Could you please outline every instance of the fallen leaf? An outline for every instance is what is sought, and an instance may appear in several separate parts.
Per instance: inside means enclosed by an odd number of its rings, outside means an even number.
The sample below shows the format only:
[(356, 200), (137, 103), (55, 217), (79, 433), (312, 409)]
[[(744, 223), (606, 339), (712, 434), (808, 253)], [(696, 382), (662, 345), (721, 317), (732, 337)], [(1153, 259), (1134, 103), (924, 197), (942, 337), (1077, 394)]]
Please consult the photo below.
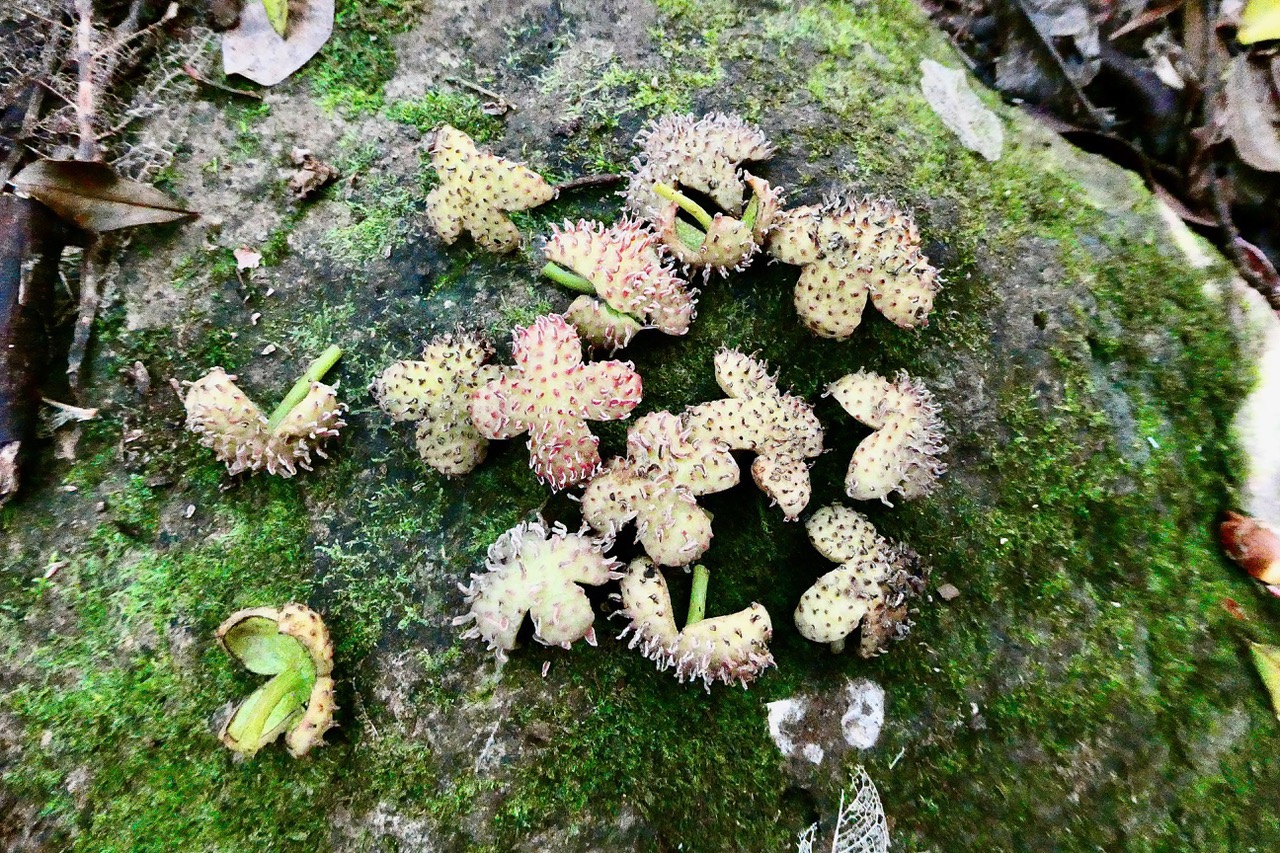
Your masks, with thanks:
[(286, 29), (288, 21), (288, 0), (262, 0), (269, 21), (277, 34), (282, 38), (286, 38)]
[(240, 247), (232, 251), (237, 264), (237, 272), (247, 271), (256, 269), (260, 266), (262, 259), (262, 255), (258, 252), (247, 247)]
[(1237, 38), (1241, 44), (1247, 45), (1262, 41), (1280, 38), (1280, 0), (1248, 0), (1241, 15)]
[(1223, 607), (1229, 615), (1238, 620), (1246, 620), (1246, 613), (1238, 602), (1231, 598), (1227, 598), (1222, 600)]
[(172, 199), (153, 186), (120, 177), (111, 166), (101, 162), (50, 160), (39, 160), (29, 165), (11, 179), (11, 183), (24, 194), (43, 203), (64, 219), (72, 222), (85, 230), (98, 233), (142, 225), (169, 222), (197, 214), (177, 206)]
[(282, 38), (271, 25), (262, 2), (248, 2), (243, 9), (237, 27), (224, 34), (222, 45), (224, 74), (240, 74), (260, 85), (271, 86), (282, 81), (312, 58), (328, 40), (333, 30), (334, 0), (306, 0), (301, 9), (295, 9), (287, 38)]
[(926, 58), (920, 64), (922, 74), (921, 87), (926, 99), (943, 124), (955, 133), (965, 147), (977, 152), (990, 161), (995, 161), (1002, 155), (1003, 131), (999, 118), (987, 108), (969, 86), (966, 73), (961, 70), (951, 69)]
[(1280, 534), (1268, 524), (1257, 519), (1228, 510), (1224, 514), (1219, 530), (1219, 539), (1228, 557), (1247, 571), (1250, 575), (1266, 584), (1280, 583)]
[(1240, 254), (1249, 271), (1264, 281), (1273, 289), (1280, 289), (1280, 275), (1264, 252), (1260, 249), (1242, 238), (1236, 237), (1232, 244)]
[(294, 148), (291, 154), (294, 163), (302, 168), (290, 178), (289, 187), (296, 199), (304, 199), (341, 176), (339, 170), (316, 157), (308, 149)]
[(1280, 172), (1280, 134), (1276, 131), (1280, 122), (1280, 111), (1274, 102), (1269, 70), (1253, 65), (1245, 53), (1235, 57), (1229, 69), (1225, 83), (1226, 102), (1225, 127), (1242, 161), (1256, 169), (1272, 172)]
[(1273, 708), (1276, 712), (1277, 718), (1280, 719), (1280, 647), (1251, 643), (1251, 651), (1254, 664), (1265, 686), (1270, 694)]

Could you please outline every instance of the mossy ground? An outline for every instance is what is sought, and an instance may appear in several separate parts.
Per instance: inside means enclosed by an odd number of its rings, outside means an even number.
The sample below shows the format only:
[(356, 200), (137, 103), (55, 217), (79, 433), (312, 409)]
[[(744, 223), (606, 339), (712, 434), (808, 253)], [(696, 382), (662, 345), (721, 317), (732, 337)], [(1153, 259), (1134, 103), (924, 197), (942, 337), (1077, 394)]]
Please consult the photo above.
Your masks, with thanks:
[[(256, 334), (228, 335), (215, 320), (241, 297), (232, 260), (192, 258), (190, 271), (223, 295), (212, 322), (194, 314), (176, 330), (126, 331), (120, 307), (104, 316), (95, 368), (109, 403), (83, 436), (74, 464), (40, 455), (27, 494), (0, 514), (5, 540), (0, 589), (0, 711), (20, 720), (25, 735), (2, 767), (5, 789), (42, 807), (55, 850), (311, 850), (337, 846), (332, 814), (356, 816), (340, 837), (369, 850), (396, 842), (357, 817), (378, 807), (425, 824), (449, 850), (553, 849), (603, 843), (619, 815), (639, 816), (627, 842), (642, 850), (779, 850), (838, 798), (838, 784), (803, 793), (788, 780), (766, 731), (763, 703), (866, 674), (889, 690), (889, 727), (865, 760), (892, 817), (896, 850), (1269, 850), (1278, 845), (1276, 723), (1246, 656), (1245, 638), (1280, 640), (1280, 602), (1264, 597), (1220, 557), (1211, 530), (1239, 469), (1229, 432), (1233, 409), (1250, 381), (1220, 301), (1167, 245), (1145, 198), (1137, 211), (1101, 209), (1033, 136), (992, 166), (959, 148), (918, 95), (916, 62), (949, 53), (906, 0), (869, 5), (778, 3), (752, 14), (731, 3), (663, 1), (652, 41), (655, 68), (611, 64), (571, 142), (526, 138), (530, 155), (567, 174), (624, 163), (628, 137), (645, 117), (666, 108), (737, 109), (766, 125), (782, 151), (766, 172), (801, 202), (842, 184), (914, 205), (926, 240), (949, 280), (928, 330), (906, 335), (871, 312), (851, 343), (816, 341), (795, 323), (789, 299), (795, 269), (757, 264), (746, 274), (706, 284), (693, 330), (682, 340), (645, 336), (627, 352), (646, 380), (641, 414), (717, 397), (710, 360), (722, 344), (761, 353), (796, 391), (817, 400), (823, 384), (853, 369), (909, 370), (938, 391), (950, 417), (953, 473), (939, 494), (911, 505), (865, 508), (885, 535), (911, 543), (962, 595), (957, 602), (922, 601), (912, 638), (872, 662), (833, 656), (798, 637), (788, 617), (802, 590), (828, 566), (750, 484), (703, 500), (716, 517), (709, 613), (728, 612), (759, 599), (774, 615), (777, 668), (750, 691), (685, 689), (602, 632), (602, 649), (519, 650), (496, 682), (478, 645), (456, 641), (457, 581), (476, 569), (495, 535), (536, 509), (572, 522), (575, 506), (534, 482), (521, 442), (498, 443), (476, 474), (453, 482), (422, 471), (404, 429), (386, 424), (362, 389), (381, 367), (460, 321), (495, 335), (565, 302), (527, 257), (499, 259), (410, 239), (430, 174), (419, 162), (412, 180), (367, 184), (345, 200), (357, 217), (328, 238), (329, 272), (264, 316)], [(180, 429), (180, 407), (159, 388), (144, 400), (116, 378), (136, 358), (159, 377), (192, 377), (213, 364), (249, 371), (248, 390), (269, 406), (308, 357), (330, 341), (348, 350), (337, 372), (353, 416), (330, 461), (294, 481), (230, 480)], [(332, 745), (297, 763), (273, 748), (239, 764), (215, 741), (215, 713), (254, 688), (210, 642), (214, 627), (234, 608), (297, 598), (325, 612), (337, 645), (340, 715)], [(396, 69), (392, 35), (413, 25), (415, 6), (341, 3), (337, 39), (293, 87), (339, 114), (375, 116), (424, 131), (445, 120), (497, 141), (503, 130), (470, 96), (438, 92), (388, 105), (381, 89)], [(495, 772), (428, 731), (497, 701), (510, 703), (499, 728), (517, 747)], [(839, 499), (845, 462), (864, 432), (829, 400), (818, 400), (831, 451), (814, 466), (814, 507)], [(566, 216), (615, 214), (617, 200), (603, 192), (569, 196), (520, 220), (529, 231)], [(521, 46), (548, 27), (571, 40), (575, 21), (535, 19), (509, 46), (521, 73), (538, 74), (551, 59)], [(1017, 338), (1010, 291), (1030, 286), (1037, 334)], [(308, 215), (300, 208), (274, 234), (268, 265), (290, 265), (287, 234)], [(410, 668), (394, 711), (379, 699), (389, 661)], [(267, 370), (252, 365), (265, 340), (290, 342), (291, 357)], [(344, 149), (348, 170), (369, 170), (377, 154), (356, 138)], [(625, 424), (600, 427), (607, 450), (621, 451)], [(1238, 623), (1222, 604), (1236, 599), (1251, 617)], [(683, 601), (689, 581), (673, 572), (673, 598)]]

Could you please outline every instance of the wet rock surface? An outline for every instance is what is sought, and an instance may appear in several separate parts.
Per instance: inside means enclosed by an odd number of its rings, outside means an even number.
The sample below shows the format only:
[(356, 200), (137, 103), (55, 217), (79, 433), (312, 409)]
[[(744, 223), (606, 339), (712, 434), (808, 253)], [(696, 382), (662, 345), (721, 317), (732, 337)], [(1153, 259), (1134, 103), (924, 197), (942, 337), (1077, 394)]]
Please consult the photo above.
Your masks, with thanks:
[[(186, 127), (171, 189), (205, 212), (199, 223), (148, 238), (123, 256), (98, 339), (90, 401), (105, 418), (87, 426), (72, 462), (40, 457), (27, 494), (2, 512), (0, 802), (4, 843), (19, 849), (123, 849), (163, 833), (191, 849), (480, 850), (784, 850), (811, 821), (832, 817), (853, 765), (864, 764), (879, 787), (898, 849), (1270, 849), (1280, 837), (1267, 797), (1280, 781), (1271, 753), (1276, 724), (1244, 651), (1243, 636), (1277, 637), (1280, 611), (1219, 557), (1209, 527), (1242, 475), (1229, 427), (1246, 383), (1241, 340), (1227, 323), (1226, 265), (1196, 270), (1171, 240), (1153, 201), (1127, 173), (1071, 149), (988, 97), (1006, 127), (1005, 153), (992, 164), (959, 146), (919, 95), (919, 59), (959, 64), (911, 6), (777, 3), (746, 10), (721, 3), (433, 3), (387, 39), (398, 59), (370, 107), (325, 103), (307, 74), (269, 93), (260, 113), (217, 98), (174, 104), (161, 121)], [(871, 312), (848, 343), (814, 339), (798, 324), (790, 301), (797, 270), (758, 259), (748, 272), (707, 282), (687, 337), (642, 336), (624, 352), (644, 378), (646, 397), (633, 417), (718, 398), (711, 361), (721, 345), (759, 354), (823, 419), (829, 450), (813, 464), (813, 509), (841, 499), (845, 464), (866, 433), (820, 390), (857, 368), (919, 376), (944, 406), (951, 470), (934, 496), (898, 506), (860, 505), (883, 535), (909, 544), (963, 595), (947, 604), (927, 593), (913, 610), (911, 637), (870, 662), (805, 642), (790, 621), (801, 592), (831, 567), (750, 483), (701, 499), (715, 518), (710, 610), (726, 614), (758, 600), (773, 614), (776, 667), (749, 690), (686, 688), (613, 638), (622, 623), (598, 617), (600, 648), (545, 649), (526, 631), (504, 668), (453, 628), (465, 584), (498, 534), (537, 512), (577, 527), (577, 505), (536, 483), (523, 441), (496, 442), (473, 475), (446, 480), (419, 463), (409, 430), (383, 417), (364, 388), (390, 362), (418, 356), (427, 339), (459, 327), (486, 335), (505, 360), (512, 326), (568, 305), (570, 295), (539, 276), (538, 246), (500, 258), (427, 236), (421, 211), (431, 126), (461, 120), (498, 154), (528, 163), (553, 180), (627, 168), (635, 132), (664, 109), (737, 110), (759, 124), (780, 151), (760, 172), (800, 205), (833, 193), (884, 195), (915, 209), (927, 252), (946, 280), (928, 329), (906, 333)], [(219, 750), (208, 720), (247, 683), (212, 650), (211, 630), (233, 609), (294, 599), (324, 613), (336, 645), (338, 729), (305, 763), (266, 751), (246, 764)], [(221, 364), (269, 407), (308, 360), (333, 341), (347, 350), (335, 373), (351, 424), (314, 473), (286, 483), (228, 478), (181, 428), (181, 406), (167, 385)], [(516, 221), (530, 237), (565, 218), (616, 218), (622, 201), (608, 187), (573, 191)], [(306, 147), (344, 174), (312, 202), (288, 197), (291, 148)], [(453, 77), (484, 86), (518, 108), (494, 118)], [(241, 244), (264, 253), (263, 268), (239, 274), (224, 261)], [(627, 423), (597, 425), (605, 455), (623, 453)], [(687, 575), (667, 573), (678, 611), (689, 594)], [(125, 371), (146, 364), (152, 387), (142, 394)], [(1226, 615), (1223, 598), (1245, 605), (1247, 624)], [(624, 561), (639, 553), (627, 531), (617, 545)]]

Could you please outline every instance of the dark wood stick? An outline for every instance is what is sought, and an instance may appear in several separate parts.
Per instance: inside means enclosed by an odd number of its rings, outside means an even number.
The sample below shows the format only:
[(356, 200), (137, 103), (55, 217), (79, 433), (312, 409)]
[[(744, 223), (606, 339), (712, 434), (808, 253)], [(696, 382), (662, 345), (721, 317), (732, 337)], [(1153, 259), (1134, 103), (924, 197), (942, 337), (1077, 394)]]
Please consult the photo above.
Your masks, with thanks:
[(39, 399), (38, 383), (47, 372), (49, 358), (48, 331), (53, 324), (53, 297), (65, 230), (59, 219), (37, 201), (0, 194), (0, 505), (18, 488), (18, 457), (22, 446), (33, 431)]
[(614, 185), (623, 181), (626, 176), (617, 174), (601, 174), (582, 176), (554, 186), (556, 191), (567, 191), (584, 188)]

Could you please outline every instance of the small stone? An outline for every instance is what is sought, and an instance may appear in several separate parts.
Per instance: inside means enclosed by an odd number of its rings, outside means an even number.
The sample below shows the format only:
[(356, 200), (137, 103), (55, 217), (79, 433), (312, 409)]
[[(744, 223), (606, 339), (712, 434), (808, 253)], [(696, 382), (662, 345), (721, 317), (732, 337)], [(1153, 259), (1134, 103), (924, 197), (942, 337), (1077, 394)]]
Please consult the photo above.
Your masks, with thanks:
[(944, 583), (937, 588), (937, 592), (940, 598), (947, 602), (952, 601), (959, 597), (960, 591), (957, 587), (950, 583)]

